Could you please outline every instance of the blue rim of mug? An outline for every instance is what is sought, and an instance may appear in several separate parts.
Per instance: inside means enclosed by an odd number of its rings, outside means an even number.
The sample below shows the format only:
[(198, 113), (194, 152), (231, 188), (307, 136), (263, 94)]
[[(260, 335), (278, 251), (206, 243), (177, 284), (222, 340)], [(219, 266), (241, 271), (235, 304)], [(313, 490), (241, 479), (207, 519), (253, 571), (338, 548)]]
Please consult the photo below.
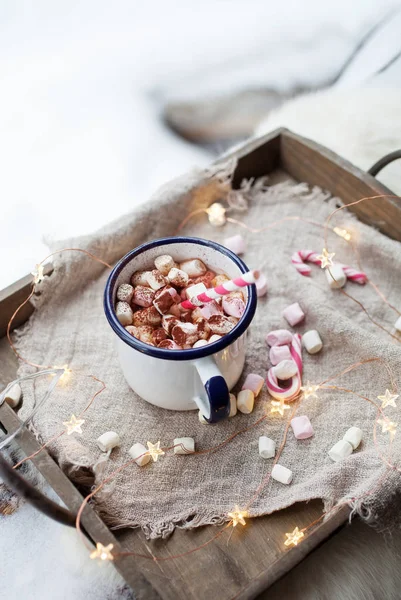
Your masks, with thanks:
[(240, 320), (230, 332), (224, 335), (221, 339), (202, 347), (180, 350), (172, 350), (155, 347), (140, 341), (127, 332), (117, 319), (115, 312), (113, 300), (113, 293), (118, 276), (124, 267), (140, 254), (155, 247), (173, 244), (188, 243), (209, 247), (227, 256), (237, 265), (242, 273), (248, 272), (249, 268), (236, 254), (218, 243), (208, 240), (192, 237), (165, 237), (142, 244), (125, 255), (116, 265), (110, 274), (105, 287), (104, 298), (104, 309), (106, 317), (110, 325), (119, 338), (136, 350), (150, 356), (166, 360), (196, 360), (217, 353), (231, 344), (246, 331), (254, 316), (257, 302), (256, 286), (254, 284), (248, 287), (248, 297), (245, 311)]

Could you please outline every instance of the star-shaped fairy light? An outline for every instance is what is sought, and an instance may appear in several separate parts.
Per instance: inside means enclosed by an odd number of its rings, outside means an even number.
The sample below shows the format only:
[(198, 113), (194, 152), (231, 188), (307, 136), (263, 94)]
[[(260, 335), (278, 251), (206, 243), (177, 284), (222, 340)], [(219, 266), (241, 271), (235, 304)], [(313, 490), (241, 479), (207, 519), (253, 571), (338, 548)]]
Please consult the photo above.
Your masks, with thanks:
[(36, 264), (35, 267), (34, 271), (30, 272), (33, 276), (33, 283), (36, 284), (40, 283), (44, 278), (44, 266), (41, 264)]
[(159, 456), (164, 455), (165, 453), (160, 447), (160, 442), (159, 440), (156, 444), (152, 444), (152, 443), (148, 441), (147, 443), (148, 449), (148, 454), (150, 455), (154, 462), (157, 462)]
[(393, 439), (396, 433), (397, 423), (390, 421), (386, 419), (378, 419), (377, 423), (382, 426), (382, 433), (389, 432), (391, 441)]
[(114, 546), (112, 543), (106, 546), (100, 543), (96, 543), (96, 549), (91, 552), (90, 557), (92, 559), (96, 559), (98, 558), (103, 561), (110, 560), (111, 562), (114, 558), (112, 553), (111, 552)]
[(228, 517), (230, 517), (232, 524), (233, 527), (236, 527), (239, 523), (244, 526), (246, 524), (246, 520), (245, 520), (248, 515), (247, 511), (243, 511), (239, 509), (238, 505), (236, 505), (234, 510), (233, 511), (228, 513)]
[(382, 403), (382, 408), (386, 408), (388, 406), (396, 407), (396, 403), (395, 400), (400, 396), (397, 394), (392, 394), (387, 388), (384, 395), (380, 395), (377, 397)]
[(77, 433), (82, 434), (82, 430), (81, 428), (83, 424), (86, 421), (83, 419), (77, 419), (75, 415), (73, 413), (69, 421), (63, 423), (65, 426), (67, 431), (67, 435), (71, 435), (73, 433)]
[(221, 203), (217, 203), (217, 202), (210, 205), (206, 212), (207, 212), (209, 221), (211, 225), (218, 227), (223, 226), (226, 222), (226, 209)]
[(323, 248), (322, 252), (323, 253), (316, 258), (321, 261), (321, 265), (320, 265), (322, 269), (333, 266), (333, 260), (332, 260), (335, 255), (335, 253), (329, 253), (326, 248)]
[(277, 401), (273, 400), (271, 402), (271, 413), (279, 413), (282, 417), (284, 414), (285, 410), (290, 409), (290, 405), (289, 407), (285, 402), (284, 398), (279, 398), (281, 399)]
[(287, 540), (284, 543), (285, 546), (290, 546), (292, 545), (297, 546), (301, 539), (304, 537), (304, 532), (300, 531), (298, 527), (294, 527), (296, 528), (290, 533), (286, 533)]
[(312, 384), (308, 381), (306, 385), (300, 388), (303, 393), (305, 399), (312, 397), (316, 398), (318, 397), (316, 393), (319, 388), (319, 385), (316, 385)]

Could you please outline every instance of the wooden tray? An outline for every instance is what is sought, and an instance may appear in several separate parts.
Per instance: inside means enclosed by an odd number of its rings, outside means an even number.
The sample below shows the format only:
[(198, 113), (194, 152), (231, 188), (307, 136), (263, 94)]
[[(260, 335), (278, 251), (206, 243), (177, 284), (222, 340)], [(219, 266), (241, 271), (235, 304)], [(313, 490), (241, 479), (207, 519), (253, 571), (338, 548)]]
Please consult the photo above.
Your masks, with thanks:
[[(254, 598), (294, 566), (345, 522), (348, 516), (348, 508), (344, 507), (326, 521), (321, 523), (296, 547), (288, 549), (283, 545), (284, 533), (293, 529), (294, 523), (303, 528), (322, 514), (322, 504), (319, 500), (307, 503), (300, 503), (272, 515), (251, 520), (246, 527), (233, 530), (229, 544), (226, 536), (222, 536), (203, 549), (179, 559), (158, 563), (149, 560), (126, 557), (115, 561), (115, 566), (135, 592), (136, 598), (175, 600), (186, 599), (217, 599), (221, 600)], [(372, 177), (329, 151), (284, 129), (280, 129), (262, 138), (253, 141), (230, 155), (239, 158), (233, 184), (238, 186), (242, 179), (270, 174), (272, 178), (285, 176), (325, 188), (348, 205), (361, 197), (392, 193)], [(211, 525), (189, 531), (178, 530), (166, 541), (147, 542), (140, 530), (123, 530), (112, 534), (90, 506), (83, 513), (83, 525), (94, 542), (113, 543), (117, 549), (161, 556), (175, 555), (195, 548), (210, 539), (217, 531)], [(392, 238), (401, 240), (401, 210), (392, 199), (383, 198), (378, 202), (366, 202), (351, 208), (361, 220), (378, 228)], [(82, 501), (82, 495), (67, 478), (46, 451), (42, 451), (32, 461), (68, 508), (75, 514)], [(7, 323), (16, 308), (30, 291), (32, 276), (27, 276), (0, 293), (0, 336), (5, 334)], [(3, 387), (16, 376), (17, 362), (4, 337), (0, 342), (0, 359), (3, 366), (0, 383)], [(18, 416), (5, 404), (0, 407), (0, 423), (7, 432), (13, 432), (19, 425)], [(27, 455), (33, 453), (39, 446), (30, 431), (25, 430), (16, 440)], [(16, 327), (28, 319), (34, 308), (28, 304), (15, 321)]]

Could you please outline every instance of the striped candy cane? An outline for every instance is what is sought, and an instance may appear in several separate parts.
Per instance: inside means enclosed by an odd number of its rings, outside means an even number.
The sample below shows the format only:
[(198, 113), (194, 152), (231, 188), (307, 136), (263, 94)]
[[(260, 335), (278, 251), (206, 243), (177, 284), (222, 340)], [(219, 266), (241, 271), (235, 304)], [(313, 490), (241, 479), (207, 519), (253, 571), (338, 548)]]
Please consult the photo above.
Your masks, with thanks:
[(225, 282), (215, 288), (209, 289), (195, 297), (181, 302), (180, 306), (184, 309), (189, 309), (191, 310), (215, 299), (252, 284), (259, 278), (260, 272), (256, 270), (250, 271), (243, 274), (239, 277)]
[(270, 368), (267, 374), (266, 382), (267, 388), (271, 396), (277, 400), (283, 399), (285, 401), (290, 402), (294, 400), (298, 397), (302, 383), (302, 372), (303, 368), (301, 336), (298, 334), (294, 334), (290, 348), (291, 355), (297, 366), (298, 372), (290, 379), (290, 385), (284, 388), (280, 387), (280, 385), (274, 371), (274, 367)]
[[(320, 266), (321, 262), (318, 253), (308, 250), (300, 250), (292, 255), (291, 261), (299, 273), (305, 276), (309, 276), (311, 273), (311, 267), (305, 263), (311, 263)], [(363, 272), (355, 269), (347, 265), (337, 263), (343, 270), (348, 279), (362, 285), (366, 283), (367, 279), (367, 275)]]

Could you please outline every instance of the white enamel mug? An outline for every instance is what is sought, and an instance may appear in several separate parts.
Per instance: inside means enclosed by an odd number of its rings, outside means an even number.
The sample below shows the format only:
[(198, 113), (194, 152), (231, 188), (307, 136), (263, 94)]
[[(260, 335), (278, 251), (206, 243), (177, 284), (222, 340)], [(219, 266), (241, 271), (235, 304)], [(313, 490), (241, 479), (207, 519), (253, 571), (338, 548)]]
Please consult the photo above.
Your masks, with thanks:
[(200, 409), (206, 420), (213, 424), (228, 416), (230, 406), (229, 391), (237, 382), (242, 372), (245, 359), (247, 330), (254, 316), (257, 298), (255, 284), (244, 289), (246, 308), (244, 314), (235, 327), (219, 340), (201, 347), (183, 350), (173, 350), (155, 347), (140, 341), (127, 332), (117, 319), (114, 308), (118, 286), (129, 281), (135, 271), (154, 269), (154, 260), (158, 255), (169, 254), (178, 263), (190, 258), (199, 258), (212, 270), (234, 278), (249, 270), (243, 261), (231, 251), (217, 243), (203, 239), (184, 237), (172, 237), (155, 240), (132, 250), (117, 263), (107, 281), (104, 297), (104, 306), (106, 317), (115, 333), (120, 364), (124, 375), (130, 387), (147, 402), (169, 410), (189, 410)]

